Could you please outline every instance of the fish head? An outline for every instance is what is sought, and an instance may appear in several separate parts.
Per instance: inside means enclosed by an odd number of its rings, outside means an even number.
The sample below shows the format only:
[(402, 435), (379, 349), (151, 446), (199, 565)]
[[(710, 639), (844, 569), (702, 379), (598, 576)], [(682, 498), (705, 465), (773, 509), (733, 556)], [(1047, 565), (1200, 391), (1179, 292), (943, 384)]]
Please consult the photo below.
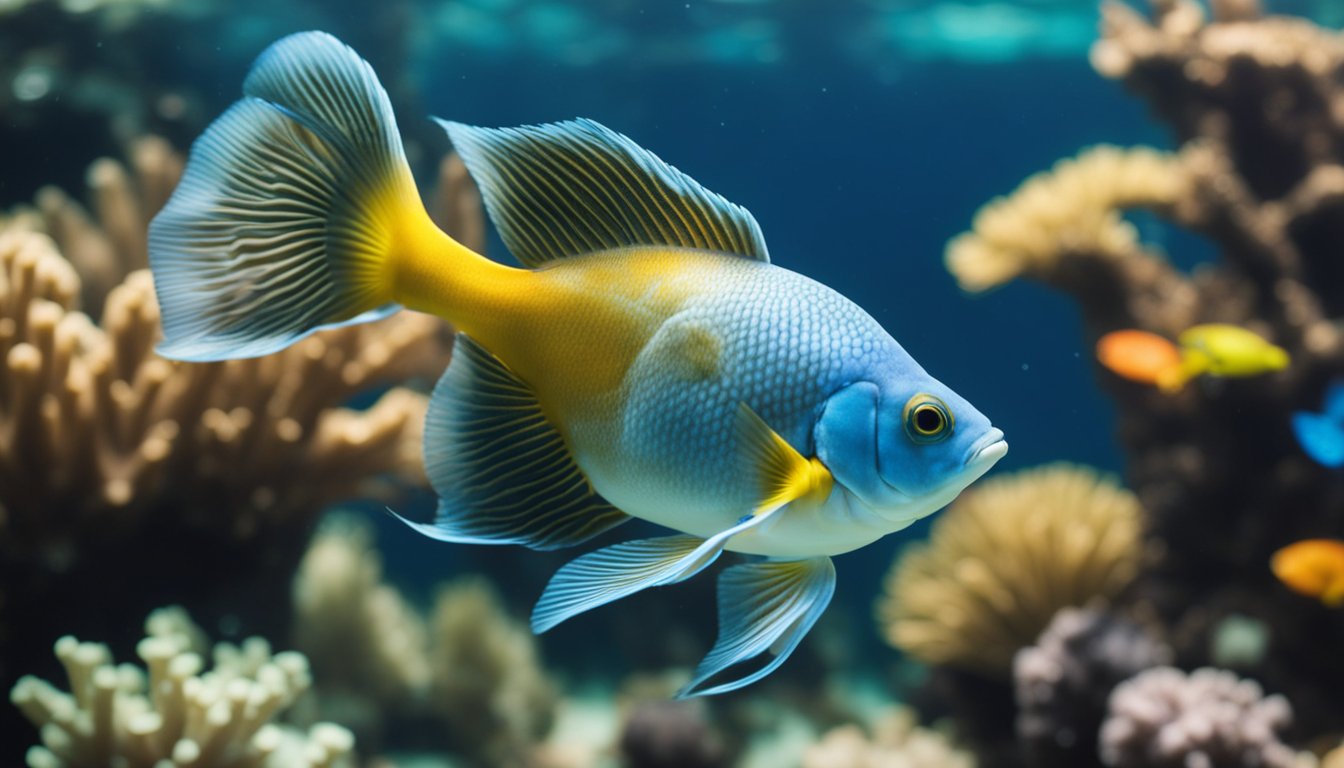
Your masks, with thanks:
[(828, 467), (837, 481), (878, 514), (894, 523), (905, 524), (941, 509), (1006, 454), (1008, 447), (1003, 435), (978, 409), (941, 383), (921, 371), (914, 375), (856, 382), (830, 396), (814, 431), (818, 458)]

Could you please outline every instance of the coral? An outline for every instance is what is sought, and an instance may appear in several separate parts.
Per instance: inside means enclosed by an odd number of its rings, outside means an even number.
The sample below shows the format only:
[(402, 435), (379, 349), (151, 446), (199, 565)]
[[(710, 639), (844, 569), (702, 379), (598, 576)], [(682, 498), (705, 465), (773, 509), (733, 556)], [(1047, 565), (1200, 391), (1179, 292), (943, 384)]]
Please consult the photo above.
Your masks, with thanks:
[[(210, 625), (226, 617), (253, 632), (272, 635), (289, 626), (286, 584), (323, 506), (351, 497), (385, 497), (424, 482), (419, 443), (426, 397), (389, 384), (438, 376), (449, 357), (451, 336), (440, 319), (406, 312), (383, 322), (321, 332), (274, 356), (199, 365), (167, 361), (152, 352), (159, 330), (157, 305), (144, 256), (144, 221), (169, 192), (181, 161), (162, 141), (144, 140), (133, 154), (132, 173), (110, 159), (97, 162), (89, 173), (96, 217), (53, 189), (42, 192), (38, 205), (0, 220), (0, 584), (0, 681), (13, 681), (6, 673), (44, 656), (46, 639), (63, 631), (108, 638), (115, 646), (131, 641), (114, 616), (139, 613), (166, 602), (188, 603)], [(53, 237), (79, 255), (80, 266), (62, 257)], [(99, 323), (77, 307), (91, 304), (103, 307)], [(366, 407), (345, 407), (358, 397)], [(115, 590), (106, 574), (118, 574)]]
[(1008, 676), (1016, 650), (1032, 643), (1059, 609), (1114, 595), (1131, 580), (1139, 564), (1140, 508), (1133, 494), (1089, 468), (1065, 464), (1055, 464), (987, 480), (967, 490), (934, 522), (928, 544), (915, 545), (899, 559), (887, 577), (885, 595), (878, 603), (878, 617), (889, 643), (925, 662), (971, 669), (1000, 679)]
[(397, 589), (383, 581), (381, 559), (372, 544), (372, 528), (353, 514), (334, 513), (321, 524), (294, 579), (295, 646), (309, 657), (321, 683), (316, 693), (317, 715), (350, 725), (363, 743), (377, 749), (409, 738), (413, 746), (446, 749), (481, 766), (553, 762), (585, 745), (543, 743), (557, 715), (559, 696), (540, 664), (535, 639), (527, 628), (509, 616), (492, 589), (481, 578), (465, 577), (442, 587), (428, 622), (410, 605)]
[(515, 765), (550, 731), (556, 711), (557, 694), (540, 665), (535, 639), (527, 628), (507, 615), (493, 590), (481, 579), (465, 579), (440, 590), (431, 619), (431, 678), (429, 696), (431, 709), (442, 718), (453, 747), (484, 765)]
[(1031, 766), (1078, 766), (1087, 764), (1097, 753), (1096, 735), (1101, 725), (1110, 692), (1117, 684), (1151, 667), (1172, 663), (1172, 652), (1135, 623), (1093, 608), (1064, 608), (1057, 613), (1035, 645), (1020, 650), (1014, 658), (1013, 671), (1018, 709), (1016, 732)]
[(983, 291), (1025, 274), (1046, 281), (1067, 270), (1070, 257), (1076, 254), (1116, 262), (1115, 269), (1125, 268), (1135, 257), (1158, 258), (1143, 251), (1135, 227), (1121, 218), (1120, 211), (1131, 208), (1170, 209), (1187, 193), (1187, 181), (1178, 157), (1146, 148), (1126, 149), (1099, 145), (1080, 154), (1077, 158), (1059, 161), (1052, 170), (1029, 178), (1010, 196), (993, 201), (976, 214), (972, 231), (949, 242), (945, 264), (964, 290)]
[(1344, 637), (1344, 614), (1329, 615), (1301, 601), (1286, 600), (1267, 567), (1271, 553), (1288, 542), (1344, 529), (1344, 477), (1316, 465), (1296, 446), (1289, 424), (1294, 410), (1315, 410), (1329, 382), (1344, 374), (1344, 261), (1339, 260), (1339, 243), (1344, 242), (1344, 36), (1299, 19), (1261, 16), (1256, 2), (1215, 1), (1211, 22), (1193, 0), (1154, 1), (1150, 19), (1121, 2), (1106, 3), (1101, 36), (1092, 49), (1093, 67), (1140, 96), (1175, 135), (1185, 191), (1175, 204), (1150, 206), (1156, 216), (1201, 235), (1219, 256), (1184, 274), (1140, 246), (1121, 256), (1102, 250), (1068, 251), (1073, 233), (1067, 225), (1038, 234), (1063, 254), (1054, 269), (1022, 272), (1076, 299), (1089, 343), (1112, 330), (1137, 327), (1171, 337), (1199, 322), (1224, 322), (1250, 329), (1288, 351), (1292, 364), (1284, 371), (1249, 379), (1203, 381), (1172, 398), (1098, 370), (1102, 385), (1115, 401), (1127, 482), (1143, 502), (1152, 561), (1135, 584), (1135, 598), (1153, 606), (1185, 663), (1208, 664), (1214, 623), (1201, 614), (1201, 606), (1216, 605), (1251, 615), (1275, 630), (1273, 650), (1255, 670), (1258, 678), (1296, 701), (1303, 729), (1321, 731), (1344, 718), (1344, 659), (1320, 639)]
[(1342, 743), (1333, 749), (1324, 756), (1320, 763), (1320, 768), (1344, 768), (1344, 743)]
[(1118, 686), (1111, 694), (1108, 715), (1100, 734), (1102, 762), (1114, 768), (1213, 768), (1252, 765), (1268, 768), (1294, 768), (1296, 753), (1279, 741), (1276, 734), (1291, 725), (1292, 709), (1281, 695), (1264, 696), (1259, 685), (1222, 670), (1203, 668), (1189, 674), (1167, 666), (1149, 670)]
[(918, 726), (912, 709), (900, 708), (888, 712), (875, 723), (871, 740), (857, 725), (843, 725), (828, 731), (819, 742), (807, 748), (802, 757), (802, 768), (975, 768), (976, 762), (973, 756), (956, 748), (945, 734)]
[(315, 725), (306, 736), (269, 722), (311, 685), (306, 658), (290, 651), (273, 655), (263, 639), (252, 637), (239, 648), (224, 644), (214, 647), (214, 668), (203, 672), (203, 635), (179, 609), (153, 613), (146, 624), (147, 637), (136, 646), (146, 670), (127, 665), (115, 666), (108, 647), (65, 636), (55, 643), (55, 653), (65, 669), (71, 689), (67, 693), (36, 677), (23, 677), (12, 689), (11, 700), (41, 732), (43, 745), (31, 748), (26, 756), (29, 768), (95, 768), (99, 766), (233, 768), (330, 768), (349, 765), (354, 740), (346, 729), (327, 723)]
[(723, 743), (708, 721), (706, 705), (700, 700), (684, 701), (650, 700), (637, 703), (626, 717), (618, 746), (625, 768), (716, 768), (727, 765)]
[(371, 528), (354, 515), (336, 513), (324, 519), (301, 562), (293, 583), (294, 622), (291, 636), (296, 649), (304, 653), (321, 683), (317, 700), (320, 717), (341, 722), (356, 731), (362, 744), (377, 747), (384, 720), (422, 707), (430, 677), (427, 628), (423, 619), (396, 589), (382, 582), (382, 561), (373, 546)]

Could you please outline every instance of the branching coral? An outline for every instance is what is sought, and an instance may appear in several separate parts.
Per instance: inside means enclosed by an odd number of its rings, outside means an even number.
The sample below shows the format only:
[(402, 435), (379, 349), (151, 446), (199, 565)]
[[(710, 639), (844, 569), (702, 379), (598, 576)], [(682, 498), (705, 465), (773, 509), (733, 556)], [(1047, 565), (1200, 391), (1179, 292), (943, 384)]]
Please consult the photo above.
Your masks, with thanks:
[(377, 747), (384, 720), (422, 708), (429, 681), (428, 636), (424, 621), (396, 590), (382, 581), (382, 561), (373, 547), (371, 529), (354, 516), (337, 514), (325, 519), (303, 558), (293, 584), (294, 615), (293, 642), (310, 660), (321, 685), (318, 701), (321, 717), (339, 721), (355, 730), (363, 744)]
[(1000, 678), (1008, 675), (1015, 652), (1032, 643), (1059, 609), (1114, 595), (1132, 579), (1138, 565), (1140, 510), (1134, 495), (1087, 467), (1057, 464), (987, 480), (963, 493), (934, 523), (928, 545), (919, 545), (899, 559), (887, 578), (885, 595), (878, 604), (878, 618), (890, 643), (928, 663), (972, 669)]
[(1206, 668), (1187, 674), (1171, 667), (1160, 667), (1145, 672), (1117, 687), (1110, 696), (1109, 713), (1101, 732), (1101, 761), (1112, 768), (1210, 768), (1252, 765), (1267, 768), (1293, 768), (1296, 764), (1296, 753), (1279, 741), (1277, 735), (1292, 723), (1292, 709), (1281, 695), (1264, 696), (1259, 684), (1238, 678), (1230, 672)]
[(1065, 608), (1057, 613), (1036, 644), (1018, 651), (1013, 666), (1018, 714), (1015, 728), (1031, 766), (1079, 766), (1089, 763), (1097, 753), (1097, 736), (1110, 692), (1117, 684), (1151, 667), (1172, 662), (1171, 650), (1158, 642), (1136, 624), (1098, 609)]
[[(1173, 337), (1197, 322), (1226, 322), (1248, 328), (1287, 350), (1292, 362), (1285, 371), (1250, 379), (1204, 381), (1173, 398), (1102, 372), (1102, 382), (1116, 402), (1129, 484), (1143, 501), (1154, 560), (1140, 579), (1135, 595), (1153, 605), (1184, 658), (1198, 664), (1208, 660), (1209, 633), (1191, 630), (1202, 605), (1218, 605), (1250, 614), (1275, 630), (1275, 650), (1256, 671), (1259, 677), (1294, 700), (1308, 733), (1344, 718), (1337, 692), (1344, 683), (1344, 659), (1319, 638), (1344, 636), (1344, 616), (1302, 611), (1302, 604), (1275, 598), (1280, 589), (1266, 567), (1272, 552), (1289, 541), (1344, 529), (1344, 478), (1317, 466), (1298, 449), (1289, 427), (1292, 411), (1317, 408), (1327, 382), (1344, 374), (1344, 263), (1338, 256), (1344, 237), (1344, 36), (1297, 19), (1260, 16), (1256, 2), (1214, 1), (1212, 22), (1194, 0), (1154, 0), (1151, 20), (1118, 1), (1105, 4), (1101, 38), (1091, 51), (1094, 68), (1140, 95), (1175, 134), (1184, 190), (1173, 204), (1145, 205), (1160, 217), (1200, 234), (1215, 246), (1221, 258), (1184, 275), (1138, 245), (1119, 255), (1104, 248), (1078, 250), (1069, 225), (1043, 229), (1026, 212), (1018, 227), (1035, 227), (1034, 246), (1060, 255), (1052, 268), (1026, 270), (1022, 274), (1070, 294), (1078, 303), (1089, 341), (1118, 328), (1141, 328)], [(1008, 258), (1024, 263), (1034, 254), (1015, 244)], [(1102, 201), (1112, 218), (1127, 201)]]
[(525, 626), (508, 617), (492, 589), (484, 581), (469, 580), (445, 587), (438, 596), (430, 625), (432, 634), (430, 700), (432, 709), (442, 717), (453, 743), (486, 766), (517, 764), (550, 731), (555, 713), (557, 693), (540, 666), (535, 639)]
[(1178, 157), (1146, 148), (1126, 149), (1099, 145), (1073, 159), (1060, 161), (1052, 170), (1029, 178), (1011, 196), (989, 203), (976, 214), (972, 232), (957, 237), (949, 244), (945, 262), (964, 290), (983, 291), (1025, 274), (1047, 280), (1065, 270), (1072, 255), (1115, 261), (1117, 270), (1129, 266), (1128, 260), (1136, 256), (1157, 259), (1141, 248), (1136, 229), (1121, 217), (1120, 211), (1131, 208), (1172, 209), (1186, 192), (1186, 177)]
[(976, 762), (972, 755), (956, 748), (946, 734), (918, 726), (912, 709), (900, 708), (890, 712), (877, 721), (870, 740), (859, 726), (851, 725), (840, 726), (826, 733), (818, 743), (809, 747), (803, 755), (801, 768), (975, 768)]
[(11, 691), (11, 700), (42, 733), (43, 746), (34, 747), (26, 754), (29, 768), (94, 768), (115, 765), (131, 768), (325, 768), (348, 765), (354, 742), (349, 732), (336, 725), (318, 724), (305, 736), (269, 722), (311, 685), (306, 659), (293, 651), (272, 655), (266, 641), (253, 637), (237, 648), (224, 644), (215, 647), (215, 668), (203, 672), (199, 632), (180, 611), (152, 615), (147, 623), (148, 636), (136, 647), (148, 673), (130, 665), (114, 666), (109, 648), (63, 636), (55, 645), (55, 653), (65, 669), (71, 690), (67, 693), (35, 677), (23, 677)]
[[(176, 363), (153, 354), (160, 323), (150, 275), (133, 269), (144, 262), (144, 222), (170, 188), (180, 161), (162, 142), (141, 143), (133, 175), (112, 161), (100, 161), (91, 172), (96, 218), (53, 191), (44, 192), (38, 210), (20, 211), (0, 224), (0, 583), (5, 584), (0, 625), (0, 667), (26, 665), (57, 632), (72, 630), (124, 643), (110, 617), (138, 613), (165, 602), (188, 602), (209, 624), (225, 616), (240, 618), (249, 630), (272, 634), (289, 626), (287, 594), (273, 585), (286, 583), (323, 506), (350, 497), (383, 497), (408, 484), (423, 484), (419, 437), (427, 398), (390, 384), (438, 376), (448, 359), (451, 337), (441, 320), (407, 312), (380, 323), (323, 331), (272, 357), (208, 364)], [(89, 269), (98, 285), (116, 282), (108, 294), (85, 290), (80, 269)], [(80, 267), (63, 258), (51, 236), (80, 254)], [(77, 309), (82, 304), (104, 306), (99, 324)], [(345, 407), (357, 396), (376, 401), (363, 410)]]
[(478, 578), (452, 582), (443, 588), (427, 623), (394, 588), (381, 580), (381, 560), (372, 546), (370, 528), (351, 515), (329, 518), (311, 545), (294, 582), (296, 647), (308, 655), (322, 682), (318, 696), (321, 715), (352, 724), (363, 742), (366, 733), (374, 744), (398, 723), (439, 721), (429, 742), (484, 765), (516, 765), (532, 758), (554, 721), (559, 696), (540, 664), (535, 640), (527, 628), (509, 616), (492, 590)]

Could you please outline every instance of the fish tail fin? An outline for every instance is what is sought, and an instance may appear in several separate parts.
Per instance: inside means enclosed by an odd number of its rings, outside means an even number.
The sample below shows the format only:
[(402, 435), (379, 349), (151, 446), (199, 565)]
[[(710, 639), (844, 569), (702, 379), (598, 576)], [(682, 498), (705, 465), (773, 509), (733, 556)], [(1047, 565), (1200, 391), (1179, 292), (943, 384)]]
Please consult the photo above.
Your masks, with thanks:
[(397, 310), (395, 257), (446, 243), (466, 251), (433, 226), (423, 207), (404, 155), (389, 100), (370, 66), (348, 47), (325, 32), (304, 32), (277, 41), (257, 59), (244, 84), (244, 97), (218, 118), (194, 144), (182, 182), (150, 228), (150, 258), (166, 336), (157, 349), (162, 355), (187, 361), (259, 356), (277, 351), (317, 329), (377, 319)]

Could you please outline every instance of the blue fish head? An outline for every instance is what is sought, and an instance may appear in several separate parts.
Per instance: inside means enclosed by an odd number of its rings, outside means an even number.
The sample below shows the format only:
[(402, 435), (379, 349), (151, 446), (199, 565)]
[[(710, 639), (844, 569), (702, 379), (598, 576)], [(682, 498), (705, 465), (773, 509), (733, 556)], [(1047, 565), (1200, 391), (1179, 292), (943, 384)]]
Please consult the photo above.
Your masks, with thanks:
[(878, 514), (896, 523), (907, 523), (927, 515), (946, 505), (964, 488), (987, 471), (1008, 450), (1002, 434), (979, 410), (946, 386), (916, 368), (914, 375), (885, 377), (879, 382), (860, 380), (829, 397), (814, 432), (818, 456), (838, 482)]

